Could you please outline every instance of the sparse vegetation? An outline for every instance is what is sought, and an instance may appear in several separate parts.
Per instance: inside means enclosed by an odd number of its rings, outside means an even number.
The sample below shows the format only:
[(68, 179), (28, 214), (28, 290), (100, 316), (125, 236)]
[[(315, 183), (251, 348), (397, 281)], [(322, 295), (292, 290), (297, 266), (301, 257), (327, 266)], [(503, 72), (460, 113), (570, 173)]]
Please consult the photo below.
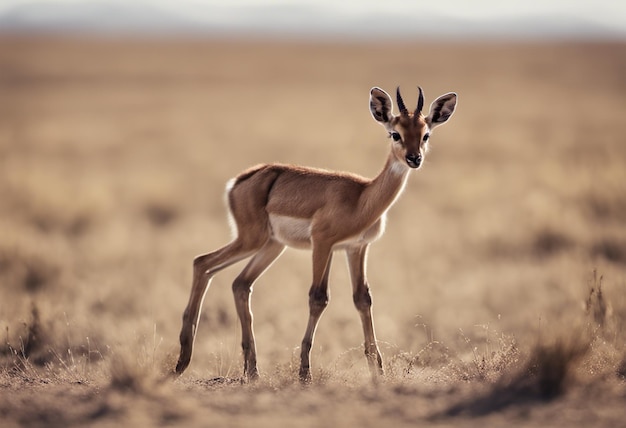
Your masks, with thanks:
[[(459, 426), (540, 426), (621, 426), (626, 418), (626, 227), (626, 144), (624, 77), (626, 47), (620, 44), (447, 45), (429, 43), (390, 45), (281, 44), (272, 42), (49, 40), (4, 37), (0, 41), (0, 420), (3, 427), (30, 426), (413, 426), (431, 423)], [(386, 377), (375, 385), (368, 374), (346, 269), (338, 262), (331, 271), (331, 302), (322, 319), (313, 352), (313, 383), (304, 389), (298, 382), (298, 347), (306, 322), (310, 261), (307, 253), (287, 252), (256, 285), (253, 300), (261, 377), (256, 383), (241, 382), (240, 334), (227, 271), (216, 277), (205, 302), (192, 366), (180, 379), (169, 377), (177, 357), (180, 320), (189, 292), (192, 257), (228, 241), (230, 235), (221, 196), (226, 180), (253, 163), (281, 161), (373, 175), (380, 169), (387, 143), (369, 117), (366, 100), (370, 86), (396, 86), (422, 85), (429, 104), (433, 95), (453, 90), (460, 94), (454, 123), (438, 132), (425, 167), (411, 177), (405, 195), (391, 211), (385, 237), (371, 248), (368, 272)]]

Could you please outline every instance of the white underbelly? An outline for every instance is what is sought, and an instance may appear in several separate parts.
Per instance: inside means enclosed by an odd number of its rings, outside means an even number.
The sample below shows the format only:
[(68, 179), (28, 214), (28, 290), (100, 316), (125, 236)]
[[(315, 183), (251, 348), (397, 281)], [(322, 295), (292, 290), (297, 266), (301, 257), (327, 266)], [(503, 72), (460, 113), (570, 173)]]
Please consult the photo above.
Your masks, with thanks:
[(276, 215), (270, 214), (269, 218), (273, 237), (277, 241), (285, 245), (296, 248), (310, 248), (311, 244), (311, 220), (286, 216)]
[[(277, 241), (285, 245), (295, 248), (300, 248), (304, 249), (311, 248), (312, 238), (311, 239), (312, 221), (309, 219), (297, 218), (272, 214), (270, 214), (269, 219), (272, 232), (272, 237)], [(341, 241), (336, 244), (332, 249), (341, 249), (356, 245), (361, 245), (375, 241), (381, 236), (385, 228), (385, 216), (383, 215), (377, 222), (364, 231)]]

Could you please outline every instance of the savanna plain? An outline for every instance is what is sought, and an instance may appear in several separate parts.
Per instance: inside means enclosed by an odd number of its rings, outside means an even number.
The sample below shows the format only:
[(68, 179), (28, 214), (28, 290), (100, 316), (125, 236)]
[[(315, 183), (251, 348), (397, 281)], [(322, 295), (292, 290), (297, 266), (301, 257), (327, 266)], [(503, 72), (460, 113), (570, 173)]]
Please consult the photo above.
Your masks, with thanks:
[[(626, 426), (626, 45), (615, 43), (447, 43), (430, 40), (394, 43), (332, 43), (225, 40), (139, 40), (1, 37), (0, 45), (0, 426), (310, 426)], [(179, 378), (169, 377), (176, 362), (181, 319), (190, 291), (193, 257), (226, 244), (231, 239), (223, 199), (225, 181), (253, 164), (275, 161), (348, 171), (372, 178), (383, 166), (391, 141), (370, 116), (367, 99), (372, 85), (393, 91), (400, 84), (408, 106), (415, 105), (418, 84), (424, 88), (427, 104), (448, 90), (459, 93), (457, 111), (448, 123), (434, 132), (424, 166), (411, 174), (405, 192), (390, 211), (386, 234), (370, 248), (368, 275), (374, 301), (374, 317), (386, 375), (374, 383), (370, 377), (362, 348), (362, 332), (342, 254), (336, 254), (330, 277), (331, 301), (321, 320), (313, 348), (311, 385), (298, 382), (299, 346), (306, 325), (311, 268), (309, 251), (289, 250), (256, 282), (252, 299), (261, 376), (257, 382), (243, 383), (240, 332), (230, 286), (242, 263), (216, 275), (205, 299), (192, 366)]]

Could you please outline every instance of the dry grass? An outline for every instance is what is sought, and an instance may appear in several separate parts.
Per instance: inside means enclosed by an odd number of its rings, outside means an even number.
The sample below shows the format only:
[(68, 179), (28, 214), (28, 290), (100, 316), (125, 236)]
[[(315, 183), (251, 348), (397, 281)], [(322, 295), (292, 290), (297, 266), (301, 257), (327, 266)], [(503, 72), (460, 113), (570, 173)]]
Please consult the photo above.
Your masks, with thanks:
[[(88, 41), (3, 38), (0, 42), (0, 205), (0, 416), (3, 426), (141, 425), (234, 426), (410, 426), (428, 422), (446, 426), (502, 425), (611, 426), (623, 425), (626, 369), (626, 147), (622, 138), (626, 133), (626, 46), (618, 44), (450, 45), (429, 42), (394, 45), (256, 43), (220, 41)], [(242, 384), (238, 326), (230, 289), (235, 268), (217, 276), (206, 299), (194, 360), (187, 374), (174, 382), (166, 376), (175, 363), (180, 318), (188, 296), (193, 256), (225, 244), (230, 236), (221, 197), (225, 181), (249, 165), (269, 161), (289, 162), (374, 175), (382, 165), (389, 142), (367, 112), (368, 89), (375, 85), (391, 90), (400, 83), (409, 101), (412, 87), (422, 85), (428, 101), (450, 89), (460, 93), (458, 112), (449, 124), (436, 131), (425, 167), (411, 177), (405, 195), (392, 210), (386, 236), (371, 248), (369, 275), (375, 301), (375, 319), (388, 374), (382, 383), (371, 384), (361, 347), (361, 327), (352, 303), (346, 268), (336, 262), (331, 273), (332, 301), (320, 324), (313, 355), (313, 385), (304, 389), (297, 383), (298, 345), (305, 327), (310, 264), (308, 252), (288, 251), (258, 283), (253, 297), (261, 379), (255, 384)]]

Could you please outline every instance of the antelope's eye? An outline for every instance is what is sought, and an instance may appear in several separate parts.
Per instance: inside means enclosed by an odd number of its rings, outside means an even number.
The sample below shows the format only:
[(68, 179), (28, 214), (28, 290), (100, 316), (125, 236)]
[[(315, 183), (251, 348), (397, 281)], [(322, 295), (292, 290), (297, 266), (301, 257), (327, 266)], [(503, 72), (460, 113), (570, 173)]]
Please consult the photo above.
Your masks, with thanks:
[(400, 134), (397, 132), (393, 132), (390, 134), (394, 141), (399, 141), (401, 138)]
[(430, 135), (431, 134), (427, 133), (423, 136), (423, 140), (424, 142), (428, 141), (428, 140), (430, 136)]

